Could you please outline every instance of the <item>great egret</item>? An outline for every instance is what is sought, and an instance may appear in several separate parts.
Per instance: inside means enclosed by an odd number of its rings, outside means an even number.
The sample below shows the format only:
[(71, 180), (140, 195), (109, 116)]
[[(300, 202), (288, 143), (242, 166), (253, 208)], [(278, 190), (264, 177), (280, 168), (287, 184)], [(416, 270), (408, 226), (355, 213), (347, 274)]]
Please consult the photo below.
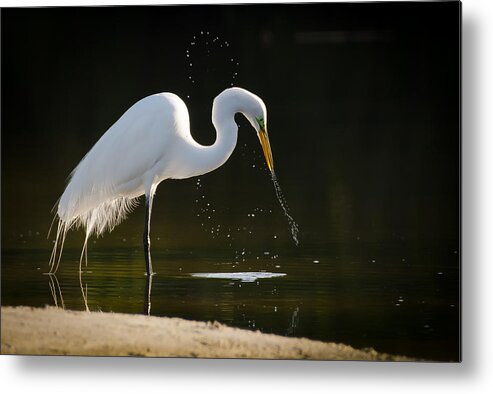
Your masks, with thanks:
[(246, 117), (258, 135), (269, 168), (274, 176), (273, 158), (267, 131), (267, 117), (266, 106), (259, 97), (244, 89), (233, 87), (225, 90), (214, 99), (212, 110), (212, 122), (216, 130), (216, 142), (210, 146), (204, 146), (196, 142), (191, 135), (188, 110), (185, 104), (177, 95), (170, 93), (160, 93), (143, 98), (126, 111), (117, 122), (112, 125), (85, 156), (73, 171), (69, 182), (59, 201), (56, 215), (58, 222), (57, 234), (50, 261), (50, 273), (54, 273), (58, 268), (67, 231), (74, 226), (83, 226), (86, 234), (79, 264), (79, 272), (84, 254), (87, 262), (87, 241), (92, 232), (99, 235), (106, 230), (110, 231), (121, 222), (136, 204), (139, 196), (145, 194), (146, 200), (143, 241), (147, 276), (153, 275), (150, 251), (150, 226), (153, 197), (160, 182), (167, 179), (182, 179), (205, 174), (219, 167), (227, 161), (236, 146), (238, 127), (234, 119), (235, 113), (241, 113)]

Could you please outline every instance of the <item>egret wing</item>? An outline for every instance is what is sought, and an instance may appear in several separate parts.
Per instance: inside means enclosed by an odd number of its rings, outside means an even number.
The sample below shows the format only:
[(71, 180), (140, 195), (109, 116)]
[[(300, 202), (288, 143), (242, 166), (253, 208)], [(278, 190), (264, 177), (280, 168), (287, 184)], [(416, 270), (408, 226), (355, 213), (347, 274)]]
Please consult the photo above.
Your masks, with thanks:
[(81, 161), (72, 173), (71, 178), (60, 200), (58, 211), (59, 218), (67, 222), (80, 220), (88, 228), (96, 226), (99, 234), (107, 227), (114, 227), (131, 206), (133, 199), (144, 192), (144, 183), (157, 163), (166, 159), (166, 153), (170, 140), (170, 136), (174, 134), (173, 126), (175, 123), (172, 109), (167, 101), (151, 96), (140, 101), (133, 106), (114, 124), (105, 133)]

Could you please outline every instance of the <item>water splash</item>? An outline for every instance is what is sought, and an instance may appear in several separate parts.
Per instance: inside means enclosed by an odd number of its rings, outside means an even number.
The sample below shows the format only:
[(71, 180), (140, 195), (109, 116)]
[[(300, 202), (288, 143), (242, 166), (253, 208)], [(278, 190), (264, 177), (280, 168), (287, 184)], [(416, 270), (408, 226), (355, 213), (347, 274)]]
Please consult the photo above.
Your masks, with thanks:
[(287, 218), (293, 240), (298, 247), (299, 243), (298, 234), (299, 232), (299, 227), (293, 218), (289, 213), (289, 208), (286, 200), (282, 192), (280, 185), (276, 176), (272, 171), (271, 176), (274, 186), (277, 198), (284, 212), (285, 217)]
[[(186, 92), (186, 97), (189, 101), (196, 91), (196, 85), (201, 83), (203, 78), (211, 78), (206, 74), (215, 73), (214, 79), (222, 79), (222, 86), (235, 86), (239, 78), (239, 69), (240, 63), (236, 57), (236, 52), (233, 46), (226, 40), (218, 36), (214, 36), (210, 31), (202, 30), (196, 33), (190, 41), (189, 45), (185, 51), (185, 60), (188, 72), (188, 81), (190, 84)], [(223, 74), (219, 74), (216, 70), (220, 69), (229, 70)]]

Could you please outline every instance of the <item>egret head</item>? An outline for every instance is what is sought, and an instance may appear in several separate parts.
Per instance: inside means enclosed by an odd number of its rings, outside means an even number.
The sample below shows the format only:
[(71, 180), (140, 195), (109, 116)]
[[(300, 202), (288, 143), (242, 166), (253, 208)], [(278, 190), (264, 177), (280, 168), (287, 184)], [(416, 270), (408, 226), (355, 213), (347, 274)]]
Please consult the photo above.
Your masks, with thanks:
[[(215, 98), (213, 106), (212, 116), (212, 120), (217, 129), (224, 115), (229, 116), (230, 112), (237, 113), (242, 113), (248, 120), (256, 132), (262, 147), (268, 167), (273, 174), (274, 167), (272, 154), (267, 129), (267, 112), (265, 104), (260, 97), (244, 89), (237, 87), (233, 87), (225, 90)], [(224, 109), (226, 112), (221, 111)]]
[(250, 102), (247, 110), (242, 112), (249, 121), (256, 132), (262, 147), (266, 162), (271, 172), (274, 173), (274, 163), (267, 130), (267, 111), (264, 102), (257, 96), (250, 93), (252, 99)]

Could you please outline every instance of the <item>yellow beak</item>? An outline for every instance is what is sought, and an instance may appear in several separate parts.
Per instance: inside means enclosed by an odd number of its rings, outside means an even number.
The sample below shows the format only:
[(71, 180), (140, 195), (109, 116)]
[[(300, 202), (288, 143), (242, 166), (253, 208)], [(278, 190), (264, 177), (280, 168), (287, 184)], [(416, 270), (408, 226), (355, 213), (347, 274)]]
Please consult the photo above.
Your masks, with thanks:
[(274, 170), (274, 166), (271, 148), (267, 131), (263, 129), (259, 129), (258, 136), (263, 150), (267, 165), (268, 165), (269, 169), (273, 174)]

